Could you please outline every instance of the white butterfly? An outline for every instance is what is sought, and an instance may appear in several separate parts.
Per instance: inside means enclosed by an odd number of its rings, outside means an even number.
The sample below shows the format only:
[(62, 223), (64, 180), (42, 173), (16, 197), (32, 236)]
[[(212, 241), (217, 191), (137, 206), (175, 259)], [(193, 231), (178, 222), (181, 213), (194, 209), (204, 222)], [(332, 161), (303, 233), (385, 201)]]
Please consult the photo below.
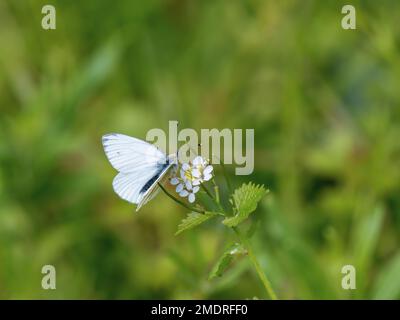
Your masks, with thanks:
[(142, 140), (125, 135), (112, 133), (104, 135), (102, 139), (103, 146), (107, 157), (113, 167), (120, 172), (115, 177), (113, 181), (113, 186), (114, 190), (121, 198), (137, 205), (136, 212), (159, 192), (158, 184), (165, 176), (169, 169), (174, 168), (176, 171), (177, 163), (177, 157), (175, 154), (167, 155), (160, 151), (157, 147)]

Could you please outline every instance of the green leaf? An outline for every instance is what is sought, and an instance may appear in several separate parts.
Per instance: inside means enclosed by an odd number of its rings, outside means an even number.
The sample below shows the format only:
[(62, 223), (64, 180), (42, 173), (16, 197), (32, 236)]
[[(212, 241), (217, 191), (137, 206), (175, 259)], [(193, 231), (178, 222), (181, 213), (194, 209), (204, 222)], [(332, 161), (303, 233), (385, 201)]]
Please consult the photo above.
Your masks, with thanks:
[(268, 191), (265, 189), (263, 185), (256, 185), (251, 182), (247, 184), (243, 184), (242, 186), (235, 190), (230, 200), (230, 201), (234, 207), (234, 210), (236, 214), (232, 217), (227, 218), (223, 220), (224, 224), (230, 227), (236, 226), (243, 221), (248, 218), (251, 213), (256, 210), (258, 202), (265, 196)]
[(400, 299), (400, 272), (399, 274), (400, 266), (400, 252), (398, 252), (381, 270), (377, 278), (377, 280), (373, 289), (373, 299)]
[(190, 212), (186, 218), (182, 220), (178, 227), (178, 231), (174, 234), (177, 235), (185, 231), (191, 229), (214, 217), (218, 215), (218, 213), (214, 212), (206, 212), (203, 214), (194, 212)]
[(220, 277), (229, 266), (235, 257), (246, 253), (246, 251), (242, 246), (241, 244), (237, 243), (230, 245), (229, 247), (223, 254), (214, 266), (209, 275), (209, 280), (210, 280), (216, 277)]
[(354, 252), (358, 271), (361, 269), (366, 272), (370, 266), (376, 249), (383, 224), (385, 212), (382, 205), (376, 205), (373, 209), (371, 213), (367, 215), (360, 218), (355, 226), (354, 233), (353, 244), (353, 248)]
[[(357, 216), (352, 231), (351, 248), (353, 256), (353, 263), (357, 269), (357, 290), (355, 293), (355, 298), (360, 299), (365, 297), (370, 280), (369, 274), (371, 273), (377, 249), (382, 232), (385, 215), (385, 210), (382, 204), (377, 204), (371, 208), (369, 213), (367, 210), (365, 214)], [(364, 210), (372, 205), (366, 202), (364, 205)]]

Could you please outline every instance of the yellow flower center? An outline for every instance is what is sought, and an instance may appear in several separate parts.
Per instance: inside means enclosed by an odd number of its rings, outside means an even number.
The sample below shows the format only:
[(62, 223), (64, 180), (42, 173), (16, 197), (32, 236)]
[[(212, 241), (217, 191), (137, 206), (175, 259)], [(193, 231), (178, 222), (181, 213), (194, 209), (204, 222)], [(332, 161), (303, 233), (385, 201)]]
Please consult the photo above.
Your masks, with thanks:
[(194, 179), (192, 175), (191, 170), (186, 170), (184, 173), (185, 177), (190, 181), (193, 181)]
[[(187, 180), (192, 181), (199, 178), (197, 178), (192, 175), (192, 171), (193, 170), (189, 169), (185, 171), (184, 174), (187, 179)], [(196, 165), (198, 166), (192, 167), (198, 169), (200, 173), (200, 177), (203, 173), (204, 167), (200, 165)]]

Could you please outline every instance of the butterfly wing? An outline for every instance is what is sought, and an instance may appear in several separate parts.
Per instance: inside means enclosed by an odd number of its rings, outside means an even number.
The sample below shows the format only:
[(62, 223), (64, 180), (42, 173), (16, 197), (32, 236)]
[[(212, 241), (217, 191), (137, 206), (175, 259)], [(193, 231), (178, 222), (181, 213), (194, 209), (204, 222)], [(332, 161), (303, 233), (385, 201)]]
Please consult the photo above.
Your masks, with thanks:
[(118, 175), (114, 178), (113, 185), (114, 191), (123, 199), (135, 204), (139, 203), (145, 194), (163, 171), (170, 166), (168, 157), (154, 146), (144, 141), (121, 134), (106, 134), (102, 140), (106, 155), (113, 167), (119, 171)]
[(145, 204), (152, 199), (158, 194), (159, 190), (158, 183), (163, 183), (165, 177), (167, 173), (172, 167), (176, 165), (172, 162), (167, 166), (158, 174), (151, 180), (146, 185), (143, 190), (144, 191), (141, 197), (136, 210), (137, 211)]
[(108, 159), (114, 168), (119, 171), (126, 173), (141, 170), (158, 163), (166, 163), (168, 159), (167, 156), (153, 145), (142, 140), (121, 134), (108, 134), (103, 136), (102, 141), (105, 152)]

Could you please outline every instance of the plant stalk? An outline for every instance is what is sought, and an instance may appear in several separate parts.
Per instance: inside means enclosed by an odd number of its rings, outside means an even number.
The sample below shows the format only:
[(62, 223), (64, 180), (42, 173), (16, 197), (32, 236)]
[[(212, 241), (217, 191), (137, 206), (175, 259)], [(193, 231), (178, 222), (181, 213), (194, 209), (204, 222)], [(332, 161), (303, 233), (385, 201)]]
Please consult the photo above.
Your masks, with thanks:
[(248, 240), (241, 233), (237, 227), (233, 227), (233, 229), (236, 234), (242, 243), (245, 247), (248, 253), (248, 255), (254, 267), (268, 294), (272, 300), (277, 300), (277, 296), (272, 288), (271, 284), (266, 275), (263, 271), (256, 257)]
[(215, 198), (212, 194), (204, 184), (202, 184), (201, 187), (205, 190), (207, 194), (217, 205), (219, 210), (223, 213), (225, 213), (225, 211), (221, 205), (220, 203), (218, 189), (215, 189)]
[(169, 193), (162, 185), (163, 184), (158, 183), (159, 186), (166, 195), (177, 203), (189, 210), (193, 211), (203, 214), (206, 212), (204, 210), (200, 210), (196, 208), (190, 206), (176, 198)]

